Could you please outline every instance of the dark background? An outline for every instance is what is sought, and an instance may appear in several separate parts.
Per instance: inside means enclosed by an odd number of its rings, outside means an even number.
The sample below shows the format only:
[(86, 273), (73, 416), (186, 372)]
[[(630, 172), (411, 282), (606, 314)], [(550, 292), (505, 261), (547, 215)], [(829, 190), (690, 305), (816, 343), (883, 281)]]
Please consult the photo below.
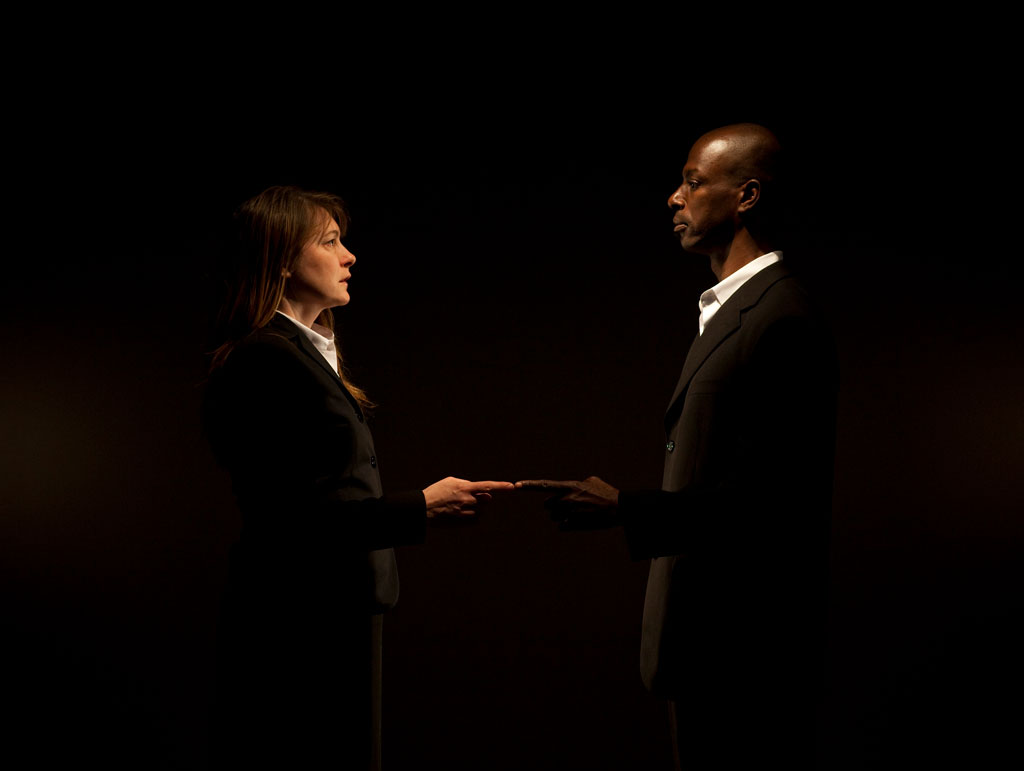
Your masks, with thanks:
[[(225, 477), (213, 464), (198, 425), (209, 300), (208, 267), (231, 208), (270, 184), (289, 183), (340, 193), (352, 207), (353, 301), (336, 316), (351, 375), (380, 404), (372, 424), (387, 489), (421, 488), (447, 474), (473, 478), (598, 475), (623, 488), (658, 487), (663, 453), (661, 417), (696, 329), (696, 297), (715, 281), (704, 259), (681, 253), (665, 205), (692, 140), (711, 127), (740, 120), (762, 121), (778, 132), (789, 152), (793, 183), (785, 254), (819, 297), (835, 329), (842, 365), (833, 537), (828, 702), (821, 715), (823, 768), (901, 767), (954, 758), (975, 761), (1013, 751), (1009, 737), (1020, 728), (1024, 623), (1021, 572), (1024, 430), (1020, 320), (1009, 302), (1013, 272), (986, 243), (993, 226), (972, 207), (985, 197), (963, 148), (974, 121), (952, 120), (939, 86), (923, 91), (907, 72), (831, 82), (827, 92), (801, 68), (778, 87), (720, 89), (714, 99), (687, 77), (650, 96), (644, 76), (607, 67), (594, 79), (569, 66), (536, 82), (506, 71), (499, 85), (463, 68), (424, 73), (412, 67), (377, 89), (349, 84), (299, 96), (276, 87), (241, 94), (227, 76), (202, 90), (100, 89), (69, 71), (78, 99), (60, 121), (42, 121), (20, 158), (35, 172), (25, 208), (42, 217), (12, 254), (3, 332), (3, 486), (0, 504), (0, 631), (3, 641), (4, 745), (41, 765), (95, 757), (111, 768), (202, 768), (219, 592), (238, 521)], [(399, 550), (403, 597), (385, 623), (384, 752), (388, 768), (668, 768), (666, 708), (643, 691), (637, 665), (646, 564), (630, 563), (620, 532), (559, 534), (532, 493), (499, 499), (469, 528), (431, 531), (426, 546)]]

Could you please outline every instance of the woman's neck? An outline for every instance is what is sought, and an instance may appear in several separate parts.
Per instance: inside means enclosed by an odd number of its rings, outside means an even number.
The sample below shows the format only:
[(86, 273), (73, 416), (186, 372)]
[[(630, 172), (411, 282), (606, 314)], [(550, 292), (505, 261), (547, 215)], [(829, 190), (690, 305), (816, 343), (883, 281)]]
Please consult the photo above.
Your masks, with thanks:
[(287, 297), (282, 297), (277, 310), (285, 314), (298, 321), (307, 327), (312, 328), (313, 324), (319, 316), (322, 310), (318, 308), (307, 307), (295, 302), (290, 301)]

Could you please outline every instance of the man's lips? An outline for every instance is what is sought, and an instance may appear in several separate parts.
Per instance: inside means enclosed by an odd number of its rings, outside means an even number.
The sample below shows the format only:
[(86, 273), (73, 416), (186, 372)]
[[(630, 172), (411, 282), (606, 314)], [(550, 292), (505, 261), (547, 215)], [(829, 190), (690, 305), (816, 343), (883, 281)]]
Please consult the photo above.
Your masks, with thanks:
[(676, 224), (674, 228), (674, 232), (679, 232), (687, 228), (689, 224), (682, 222)]

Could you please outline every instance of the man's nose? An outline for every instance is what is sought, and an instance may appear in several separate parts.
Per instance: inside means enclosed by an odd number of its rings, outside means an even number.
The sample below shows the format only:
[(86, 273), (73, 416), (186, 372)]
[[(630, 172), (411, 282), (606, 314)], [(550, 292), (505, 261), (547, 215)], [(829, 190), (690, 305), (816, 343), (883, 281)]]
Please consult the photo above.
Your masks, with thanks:
[(681, 208), (684, 206), (684, 202), (682, 192), (682, 186), (673, 192), (668, 199), (667, 203), (670, 208)]

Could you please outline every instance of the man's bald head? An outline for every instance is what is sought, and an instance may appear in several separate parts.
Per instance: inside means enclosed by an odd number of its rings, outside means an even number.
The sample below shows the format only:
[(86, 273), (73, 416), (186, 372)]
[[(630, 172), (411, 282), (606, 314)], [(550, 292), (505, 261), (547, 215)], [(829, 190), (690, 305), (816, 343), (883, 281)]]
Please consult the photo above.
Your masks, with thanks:
[(776, 136), (764, 126), (751, 123), (740, 123), (717, 128), (701, 136), (694, 144), (693, 151), (702, 150), (721, 165), (722, 169), (737, 182), (743, 182), (749, 179), (756, 179), (766, 186), (771, 186), (779, 177), (781, 170), (781, 146)]
[(683, 182), (669, 199), (669, 205), (674, 211), (673, 222), (684, 250), (711, 256), (713, 269), (726, 275), (737, 265), (777, 248), (780, 203), (781, 149), (779, 141), (771, 131), (757, 124), (745, 123), (721, 127), (703, 135), (693, 144), (683, 170)]

